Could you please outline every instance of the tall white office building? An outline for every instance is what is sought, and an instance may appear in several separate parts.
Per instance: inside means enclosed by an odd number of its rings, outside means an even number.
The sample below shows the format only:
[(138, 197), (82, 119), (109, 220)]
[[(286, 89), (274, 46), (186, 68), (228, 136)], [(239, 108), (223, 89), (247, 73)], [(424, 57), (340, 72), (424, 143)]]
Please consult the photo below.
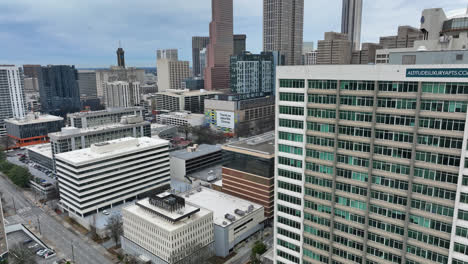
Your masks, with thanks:
[(468, 130), (468, 64), (455, 65), (340, 65), (289, 67), (279, 67), (277, 73), (276, 135), (275, 190), (275, 262), (288, 264), (331, 263), (466, 264), (468, 260), (468, 157), (467, 152)]
[(170, 185), (169, 141), (145, 137), (137, 138), (129, 137), (95, 144), (87, 148), (55, 155), (57, 176), (59, 180), (60, 202), (61, 206), (73, 216), (82, 218), (96, 213), (106, 208), (135, 199), (140, 195), (146, 192)]
[(0, 65), (0, 136), (4, 135), (6, 134), (4, 120), (11, 118), (24, 118), (26, 115), (26, 100), (24, 90), (24, 79), (22, 69), (13, 65)]
[(341, 33), (348, 34), (348, 38), (351, 42), (353, 51), (356, 50), (360, 50), (361, 32), (362, 14), (362, 10), (363, 0), (343, 0), (342, 7), (342, 22)]

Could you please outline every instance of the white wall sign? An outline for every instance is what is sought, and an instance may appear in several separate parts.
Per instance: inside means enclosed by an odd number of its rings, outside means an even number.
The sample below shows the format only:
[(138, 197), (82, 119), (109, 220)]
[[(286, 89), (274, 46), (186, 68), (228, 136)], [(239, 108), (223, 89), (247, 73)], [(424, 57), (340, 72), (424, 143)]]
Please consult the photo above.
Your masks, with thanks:
[(232, 112), (228, 112), (218, 111), (216, 112), (217, 116), (217, 126), (220, 127), (234, 129), (235, 122), (234, 113)]

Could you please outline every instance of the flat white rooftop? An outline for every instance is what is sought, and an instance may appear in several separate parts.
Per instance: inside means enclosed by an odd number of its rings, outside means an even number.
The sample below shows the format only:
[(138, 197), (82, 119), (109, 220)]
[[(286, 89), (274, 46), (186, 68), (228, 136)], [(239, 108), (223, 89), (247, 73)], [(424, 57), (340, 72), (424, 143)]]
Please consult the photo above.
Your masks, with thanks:
[[(210, 211), (204, 208), (200, 208), (186, 203), (184, 208), (181, 214), (175, 213), (170, 212), (152, 205), (149, 202), (149, 198), (140, 201), (133, 205), (126, 207), (122, 209), (140, 217), (149, 222), (170, 232), (193, 222), (200, 218), (205, 216), (211, 213)], [(173, 223), (156, 214), (149, 211), (138, 205), (138, 203), (154, 210), (158, 210), (159, 212), (175, 218), (195, 212), (190, 218), (186, 217), (179, 221)], [(198, 213), (194, 211), (199, 210)]]
[(129, 137), (123, 138), (100, 143), (94, 144), (89, 148), (82, 149), (64, 153), (57, 154), (55, 158), (76, 166), (81, 164), (105, 159), (111, 157), (119, 156), (156, 146), (168, 145), (168, 141), (160, 139), (145, 137), (138, 138)]
[(188, 149), (184, 149), (176, 151), (171, 152), (171, 157), (179, 158), (180, 159), (184, 160), (188, 160), (206, 155), (219, 151), (223, 150), (222, 149), (221, 145), (213, 145), (203, 144), (198, 146), (197, 150), (193, 152), (189, 152)]
[(52, 159), (52, 152), (51, 143), (45, 143), (47, 144), (42, 144), (25, 147), (29, 150), (35, 152)]
[[(183, 194), (182, 197), (188, 202), (197, 206), (213, 211), (214, 224), (225, 227), (244, 218), (249, 216), (253, 212), (263, 207), (262, 206), (243, 199), (239, 198), (204, 187), (199, 187)], [(232, 222), (225, 218), (226, 213), (236, 217)], [(235, 213), (236, 209), (242, 210), (245, 214), (243, 217)], [(253, 210), (248, 212), (251, 205)]]
[(65, 120), (61, 117), (45, 114), (43, 115), (34, 115), (36, 116), (28, 115), (23, 119), (19, 119), (11, 118), (4, 121), (6, 122), (18, 125), (24, 125), (49, 122), (60, 121), (61, 121)]
[(108, 130), (123, 128), (127, 127), (142, 126), (140, 125), (151, 124), (147, 121), (143, 121), (136, 123), (128, 124), (114, 123), (100, 126), (84, 128), (66, 127), (62, 128), (60, 132), (49, 133), (49, 137), (60, 137), (75, 136), (87, 134), (91, 134)]
[(142, 107), (130, 107), (128, 108), (111, 108), (104, 110), (95, 111), (81, 112), (73, 113), (68, 115), (69, 118), (74, 118), (85, 117), (107, 115), (118, 113), (123, 113), (128, 112), (139, 111), (145, 109)]

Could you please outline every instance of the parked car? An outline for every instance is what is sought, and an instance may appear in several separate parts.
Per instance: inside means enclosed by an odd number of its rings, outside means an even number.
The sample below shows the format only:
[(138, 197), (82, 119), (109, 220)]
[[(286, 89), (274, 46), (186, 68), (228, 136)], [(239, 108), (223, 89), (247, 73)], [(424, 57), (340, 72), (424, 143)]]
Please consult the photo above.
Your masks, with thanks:
[(102, 213), (105, 215), (109, 215), (109, 212), (107, 210), (103, 210)]
[(41, 249), (43, 250), (39, 250), (36, 254), (36, 255), (41, 256), (42, 256), (49, 250), (47, 249)]
[(56, 253), (52, 250), (48, 250), (44, 255), (43, 257), (46, 259), (56, 256)]
[(36, 243), (35, 244), (28, 247), (30, 249), (32, 249), (40, 245)]

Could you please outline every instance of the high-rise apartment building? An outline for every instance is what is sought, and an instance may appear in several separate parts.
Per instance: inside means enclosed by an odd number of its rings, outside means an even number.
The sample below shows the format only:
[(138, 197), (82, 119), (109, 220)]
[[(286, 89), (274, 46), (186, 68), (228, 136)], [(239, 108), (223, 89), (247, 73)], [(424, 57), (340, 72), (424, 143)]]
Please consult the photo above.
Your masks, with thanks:
[(360, 50), (361, 31), (362, 11), (362, 4), (363, 6), (362, 0), (343, 0), (342, 5), (342, 18), (341, 33), (348, 35), (348, 39), (352, 42), (352, 50)]
[(78, 85), (80, 93), (80, 98), (83, 99), (97, 98), (97, 88), (96, 71), (92, 70), (78, 70)]
[(204, 48), (200, 51), (199, 56), (200, 62), (200, 66), (199, 66), (201, 70), (200, 73), (200, 77), (204, 79), (205, 75), (204, 77), (205, 72), (204, 70), (206, 67), (206, 63), (207, 65), (206, 58), (207, 50), (208, 49)]
[(127, 82), (119, 81), (117, 82), (110, 82), (106, 84), (105, 90), (105, 94), (106, 94), (104, 103), (107, 108), (122, 108), (131, 107), (139, 105), (141, 100), (140, 87), (140, 82), (135, 82), (129, 83)]
[(26, 100), (24, 91), (23, 74), (22, 69), (13, 65), (0, 65), (0, 136), (4, 136), (6, 133), (4, 120), (11, 118), (16, 118), (18, 119), (26, 117)]
[(81, 106), (80, 101), (80, 94), (78, 84), (78, 73), (74, 66), (60, 65), (51, 65), (42, 67), (42, 84), (40, 88), (40, 95), (42, 111), (48, 113), (60, 115), (79, 111)]
[(302, 64), (303, 29), (304, 4), (304, 0), (263, 0), (263, 51), (279, 51), (285, 58), (285, 65), (298, 65)]
[(467, 263), (468, 175), (466, 153), (468, 135), (467, 118), (468, 84), (467, 65), (459, 65), (455, 68), (451, 65), (335, 65), (329, 66), (280, 67), (277, 72), (278, 93), (276, 123), (275, 242), (275, 260), (280, 263)]
[(274, 88), (274, 74), (275, 68), (273, 56), (272, 52), (263, 52), (260, 54), (252, 54), (246, 51), (243, 55), (231, 56), (230, 67), (230, 85), (232, 93), (245, 95), (249, 98), (272, 95)]
[(318, 40), (317, 60), (317, 64), (350, 64), (352, 56), (351, 49), (352, 43), (348, 38), (347, 34), (338, 33), (334, 32), (326, 32), (324, 35), (324, 40)]
[(319, 51), (315, 50), (303, 54), (303, 64), (306, 65), (313, 65), (317, 64), (317, 56), (318, 52)]
[(230, 57), (233, 53), (233, 0), (212, 0), (212, 20), (210, 24), (210, 41), (207, 48), (207, 62), (204, 75), (205, 79), (205, 90), (224, 90), (229, 89), (229, 63)]
[(232, 56), (236, 56), (241, 55), (246, 51), (246, 40), (247, 36), (243, 34), (235, 34), (237, 35), (233, 35), (233, 52)]
[(196, 91), (178, 90), (176, 91), (159, 92), (151, 99), (154, 99), (154, 109), (159, 111), (182, 112), (187, 111), (193, 113), (204, 114), (204, 105), (205, 99), (211, 99), (216, 95), (221, 93), (217, 91), (207, 91), (201, 90)]
[(201, 63), (200, 52), (207, 47), (207, 46), (209, 42), (209, 37), (205, 36), (196, 36), (192, 37), (192, 60), (193, 74), (195, 77), (204, 75), (203, 74), (204, 68), (205, 67), (201, 68)]

